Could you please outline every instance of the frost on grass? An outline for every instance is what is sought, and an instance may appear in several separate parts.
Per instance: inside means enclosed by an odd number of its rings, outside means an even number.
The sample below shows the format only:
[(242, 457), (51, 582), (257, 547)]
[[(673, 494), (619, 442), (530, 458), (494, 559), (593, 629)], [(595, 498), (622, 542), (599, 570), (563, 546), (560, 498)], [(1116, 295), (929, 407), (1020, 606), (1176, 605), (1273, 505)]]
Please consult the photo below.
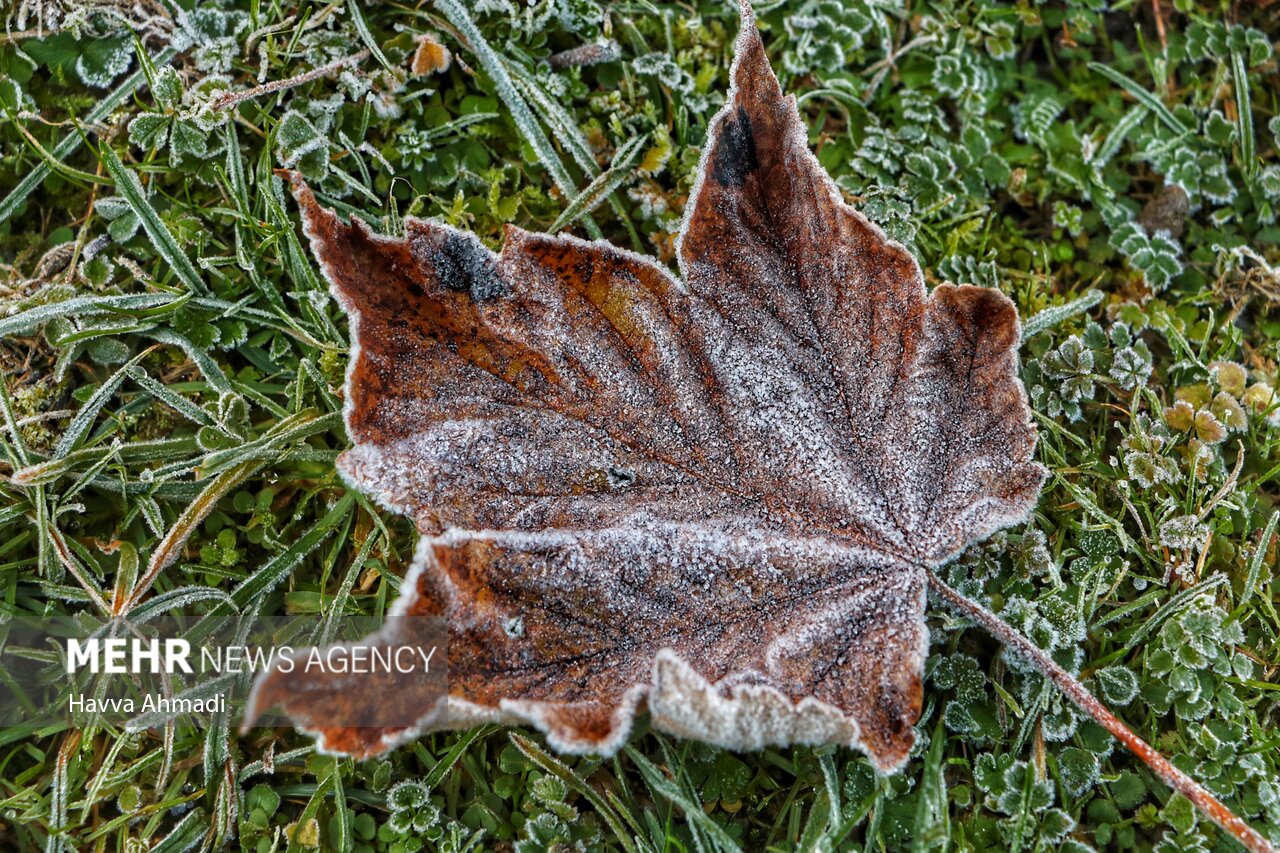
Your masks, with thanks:
[(915, 259), (847, 205), (809, 150), (793, 100), (783, 96), (752, 22), (740, 34), (727, 104), (713, 121), (678, 243), (681, 283), (651, 260), (606, 245), (509, 229), (500, 256), (462, 231), (410, 218), (402, 241), (372, 235), (358, 220), (345, 225), (294, 176), (311, 248), (353, 323), (354, 348), (347, 378), (347, 427), (355, 445), (339, 462), (347, 481), (415, 520), (424, 540), (387, 633), (395, 635), (421, 614), (445, 614), (449, 625), (449, 698), (408, 731), (342, 728), (342, 706), (273, 690), (274, 672), (258, 685), (328, 748), (368, 756), (422, 731), (499, 720), (534, 724), (560, 750), (609, 753), (622, 745), (637, 710), (648, 709), (657, 728), (733, 748), (802, 742), (857, 744), (886, 772), (906, 761), (922, 701), (925, 570), (1028, 514), (1045, 474), (1032, 460), (1036, 436), (1015, 361), (1019, 330), (1013, 304), (996, 289), (944, 285), (927, 295)]

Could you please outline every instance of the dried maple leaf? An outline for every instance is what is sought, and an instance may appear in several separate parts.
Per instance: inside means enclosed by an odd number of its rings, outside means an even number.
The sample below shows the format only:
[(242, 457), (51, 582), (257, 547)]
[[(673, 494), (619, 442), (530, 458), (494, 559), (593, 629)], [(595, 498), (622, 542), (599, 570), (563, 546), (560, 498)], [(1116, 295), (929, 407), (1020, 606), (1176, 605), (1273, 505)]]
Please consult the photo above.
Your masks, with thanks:
[[(508, 229), (500, 256), (469, 234), (427, 221), (408, 220), (404, 240), (384, 239), (321, 208), (305, 185), (294, 183), (313, 249), (355, 329), (346, 418), (354, 446), (338, 463), (348, 482), (414, 518), (425, 538), (403, 595), (443, 608), (449, 625), (449, 702), (426, 726), (455, 726), (496, 719), (531, 722), (562, 750), (611, 752), (621, 744), (642, 701), (660, 729), (738, 749), (790, 742), (858, 744), (886, 771), (902, 765), (913, 742), (926, 652), (925, 571), (1021, 517), (1033, 506), (1045, 471), (1031, 460), (1037, 437), (1016, 368), (1019, 330), (1015, 306), (996, 289), (943, 286), (928, 295), (915, 259), (848, 205), (810, 151), (793, 100), (783, 96), (753, 24), (739, 38), (728, 103), (714, 119), (678, 247), (683, 284), (654, 262), (608, 245)], [(327, 745), (364, 755), (388, 748), (400, 732), (326, 730), (327, 709), (273, 692), (268, 681), (259, 700), (277, 700)]]
[(611, 753), (623, 743), (641, 706), (657, 729), (737, 749), (794, 743), (837, 743), (859, 746), (883, 772), (901, 767), (913, 745), (928, 638), (923, 618), (930, 571), (974, 542), (1027, 516), (1047, 472), (1032, 460), (1037, 437), (1017, 370), (1018, 320), (1014, 304), (996, 289), (944, 285), (927, 294), (916, 260), (848, 205), (811, 152), (793, 99), (783, 95), (746, 6), (727, 103), (713, 120), (678, 245), (681, 282), (652, 260), (601, 243), (508, 229), (500, 256), (471, 234), (411, 218), (403, 240), (372, 235), (357, 219), (345, 225), (293, 176), (313, 252), (352, 322), (354, 345), (347, 381), (347, 427), (355, 445), (338, 463), (348, 482), (414, 519), (424, 537), (380, 642), (411, 641), (416, 620), (444, 617), (448, 627), (448, 695), (409, 726), (358, 728), (341, 723), (364, 697), (323, 676), (268, 674), (258, 682), (248, 715), (279, 704), (326, 749), (364, 757), (424, 732), (494, 721), (533, 724), (561, 751)]

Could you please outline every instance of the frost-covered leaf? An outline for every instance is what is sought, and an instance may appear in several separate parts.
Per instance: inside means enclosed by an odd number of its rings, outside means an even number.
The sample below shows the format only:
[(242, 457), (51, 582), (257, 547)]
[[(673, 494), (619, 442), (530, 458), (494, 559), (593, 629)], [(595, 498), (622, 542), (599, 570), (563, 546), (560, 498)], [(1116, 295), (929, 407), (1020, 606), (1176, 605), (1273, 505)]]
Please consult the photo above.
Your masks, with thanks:
[(109, 281), (115, 269), (114, 263), (105, 254), (98, 254), (81, 262), (79, 272), (85, 281), (96, 287), (101, 287)]
[(139, 230), (141, 223), (137, 215), (125, 199), (118, 196), (110, 196), (96, 200), (94, 204), (94, 211), (109, 222), (108, 231), (114, 242), (122, 243), (128, 240)]
[(1181, 251), (1179, 246), (1169, 235), (1162, 231), (1149, 235), (1138, 222), (1126, 222), (1113, 232), (1111, 241), (1129, 260), (1131, 266), (1140, 273), (1151, 288), (1157, 291), (1163, 290), (1182, 270)]
[(851, 55), (860, 49), (873, 33), (874, 13), (862, 2), (823, 0), (809, 0), (798, 5), (794, 13), (785, 18), (784, 25), (791, 42), (783, 60), (787, 70), (793, 74), (805, 74), (817, 68), (830, 72), (838, 72), (847, 67)]
[(1071, 236), (1076, 236), (1083, 232), (1083, 212), (1078, 206), (1072, 205), (1060, 200), (1055, 200), (1053, 206), (1053, 219), (1055, 226), (1065, 229)]
[(35, 109), (35, 102), (23, 89), (22, 85), (17, 81), (10, 78), (2, 78), (0, 82), (0, 108), (12, 114)]
[(406, 811), (415, 809), (427, 801), (429, 792), (423, 783), (407, 780), (393, 785), (388, 791), (386, 799), (387, 808), (393, 811)]
[(1003, 773), (1001, 792), (995, 799), (994, 805), (997, 810), (1007, 815), (1017, 815), (1024, 812), (1035, 813), (1045, 809), (1053, 803), (1054, 797), (1052, 783), (1046, 779), (1037, 778), (1036, 769), (1026, 761), (1017, 760), (1013, 762)]
[(993, 59), (1001, 60), (1013, 58), (1016, 54), (1016, 48), (1014, 38), (1017, 31), (1012, 23), (1005, 21), (995, 21), (985, 27), (987, 34), (984, 38), (984, 46)]
[(1072, 796), (1078, 796), (1097, 784), (1100, 767), (1098, 757), (1090, 751), (1076, 747), (1067, 747), (1058, 754), (1058, 762), (1064, 788)]
[(727, 105), (714, 119), (677, 247), (682, 283), (653, 261), (606, 244), (508, 229), (502, 254), (492, 254), (473, 234), (409, 218), (404, 239), (381, 238), (323, 208), (297, 175), (293, 183), (314, 253), (353, 325), (356, 346), (347, 379), (347, 427), (355, 445), (338, 463), (347, 481), (413, 518), (424, 537), (384, 640), (427, 614), (444, 614), (448, 627), (449, 701), (426, 709), (415, 729), (346, 729), (339, 721), (359, 698), (327, 687), (323, 675), (266, 676), (257, 687), (257, 709), (278, 703), (328, 749), (369, 756), (425, 730), (467, 726), (483, 720), (529, 723), (545, 731), (556, 749), (610, 753), (620, 746), (642, 704), (658, 729), (738, 749), (793, 742), (856, 744), (884, 771), (902, 766), (914, 744), (928, 634), (923, 620), (926, 571), (1029, 512), (1046, 472), (1031, 460), (1037, 438), (1017, 371), (1018, 320), (1014, 306), (998, 289), (944, 285), (927, 294), (917, 261), (847, 204), (811, 152), (793, 101), (784, 97), (750, 21), (739, 38)]
[(1280, 200), (1280, 166), (1269, 165), (1259, 173), (1258, 180), (1259, 187), (1262, 191), (1267, 199), (1274, 201)]
[(1075, 820), (1062, 809), (1052, 808), (1039, 813), (1039, 821), (1040, 837), (1052, 843), (1062, 840), (1070, 832), (1075, 828)]
[(166, 66), (158, 71), (152, 90), (157, 106), (161, 111), (171, 111), (177, 109), (182, 98), (184, 87), (180, 76), (174, 68)]
[(128, 127), (129, 139), (132, 144), (144, 149), (157, 148), (164, 145), (168, 137), (171, 119), (167, 116), (156, 113), (141, 113), (130, 121)]
[(1094, 675), (1103, 698), (1109, 703), (1115, 705), (1127, 705), (1136, 697), (1139, 687), (1137, 676), (1129, 669), (1123, 666), (1109, 666), (1098, 670)]
[(296, 169), (312, 180), (324, 177), (328, 169), (328, 139), (307, 117), (296, 111), (288, 111), (281, 119), (275, 130), (275, 146), (276, 156), (281, 165), (287, 168)]
[(129, 38), (121, 36), (108, 38), (92, 39), (82, 44), (75, 65), (76, 72), (82, 81), (87, 85), (98, 88), (105, 88), (129, 68), (133, 58), (133, 43)]
[(178, 119), (173, 122), (170, 138), (171, 161), (178, 164), (186, 157), (197, 159), (204, 157), (209, 153), (208, 134), (193, 123), (185, 119)]
[(1197, 548), (1204, 539), (1208, 532), (1208, 527), (1194, 516), (1183, 515), (1168, 520), (1160, 525), (1159, 536), (1161, 544), (1177, 550), (1191, 550)]
[(959, 53), (937, 56), (932, 78), (934, 86), (946, 96), (967, 101), (977, 107), (981, 107), (981, 97), (994, 87), (993, 76), (977, 55), (968, 51)]

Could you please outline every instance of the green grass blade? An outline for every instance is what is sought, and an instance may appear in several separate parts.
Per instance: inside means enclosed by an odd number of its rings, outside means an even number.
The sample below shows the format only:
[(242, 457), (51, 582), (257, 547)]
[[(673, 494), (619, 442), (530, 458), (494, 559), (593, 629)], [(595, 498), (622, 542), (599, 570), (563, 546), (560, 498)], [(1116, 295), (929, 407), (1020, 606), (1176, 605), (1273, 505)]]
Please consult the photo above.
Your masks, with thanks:
[(609, 169), (599, 175), (576, 197), (567, 206), (551, 226), (547, 229), (548, 233), (555, 233), (567, 227), (592, 211), (606, 198), (611, 195), (618, 186), (631, 175), (631, 169), (648, 139), (646, 134), (630, 140), (619, 149)]
[[(600, 170), (588, 141), (569, 112), (532, 80), (524, 69), (514, 62), (508, 62), (507, 66), (518, 88), (541, 115), (545, 123), (552, 129), (560, 143), (587, 176), (595, 177)], [(643, 246), (625, 207), (617, 196), (611, 193), (608, 198), (611, 208), (627, 230), (634, 250), (642, 252)]]
[(1271, 515), (1263, 531), (1258, 544), (1249, 562), (1248, 572), (1242, 590), (1239, 602), (1233, 614), (1236, 618), (1243, 613), (1244, 609), (1256, 592), (1259, 576), (1272, 538), (1280, 521), (1280, 510), (1274, 510)]
[(356, 0), (352, 0), (347, 5), (350, 12), (351, 18), (360, 39), (383, 68), (389, 71), (396, 71), (394, 67), (381, 50), (375, 38), (369, 28)]
[(1101, 302), (1104, 297), (1103, 291), (1089, 290), (1083, 296), (1062, 305), (1045, 308), (1026, 320), (1022, 328), (1022, 339), (1026, 340), (1064, 322), (1072, 317), (1087, 311)]
[(154, 328), (139, 333), (161, 343), (179, 347), (196, 366), (212, 388), (220, 394), (233, 394), (234, 390), (216, 361), (204, 350), (197, 347), (186, 337), (171, 329), (165, 328)]
[(117, 371), (95, 391), (88, 401), (79, 409), (55, 447), (53, 458), (58, 460), (77, 448), (85, 438), (101, 410), (116, 392), (125, 378), (130, 375), (130, 370), (150, 353), (144, 350), (133, 358)]
[(153, 553), (147, 569), (138, 582), (131, 596), (125, 604), (123, 612), (127, 613), (150, 588), (162, 571), (178, 557), (183, 547), (196, 528), (209, 514), (219, 500), (260, 468), (267, 460), (251, 459), (225, 470), (206, 485), (198, 498), (186, 507)]
[(561, 779), (572, 789), (587, 799), (606, 823), (624, 849), (630, 853), (636, 851), (634, 840), (626, 831), (619, 816), (615, 813), (611, 805), (583, 780), (576, 775), (570, 767), (551, 755), (527, 738), (513, 732), (509, 736), (512, 743), (528, 758), (548, 773)]
[(134, 366), (127, 372), (129, 377), (158, 401), (168, 406), (190, 421), (201, 426), (216, 427), (216, 422), (213, 417), (187, 398), (171, 390), (164, 384), (152, 378), (140, 367)]
[(1124, 643), (1126, 649), (1133, 649), (1175, 614), (1190, 606), (1197, 597), (1210, 594), (1229, 579), (1226, 574), (1216, 574), (1179, 592), (1172, 597)]
[(1121, 88), (1149, 109), (1176, 134), (1187, 134), (1189, 130), (1164, 104), (1160, 99), (1120, 72), (1102, 63), (1092, 62), (1087, 65), (1089, 69), (1103, 76)]
[(937, 849), (948, 850), (951, 843), (951, 834), (946, 784), (943, 772), (944, 750), (947, 734), (940, 715), (932, 733), (929, 748), (922, 770), (914, 827), (912, 834), (912, 850), (916, 853)]
[(188, 300), (184, 297), (167, 294), (144, 293), (123, 295), (75, 297), (30, 308), (0, 320), (0, 337), (7, 337), (28, 332), (40, 325), (56, 318), (67, 317), (86, 319), (107, 314), (137, 311), (175, 310)]
[(110, 146), (104, 144), (99, 147), (99, 156), (106, 170), (116, 182), (117, 193), (124, 199), (137, 217), (156, 251), (190, 292), (202, 296), (212, 296), (211, 292), (190, 260), (181, 248), (148, 199), (136, 174), (124, 166)]
[(1257, 174), (1256, 142), (1254, 129), (1248, 71), (1245, 57), (1239, 49), (1233, 46), (1231, 50), (1231, 66), (1236, 100), (1237, 126), (1239, 138), (1240, 166), (1246, 180), (1252, 181)]
[(634, 747), (628, 745), (624, 750), (640, 772), (646, 784), (654, 795), (666, 799), (680, 808), (691, 825), (695, 826), (711, 840), (720, 851), (741, 851), (740, 846), (724, 829), (707, 815), (700, 804), (691, 800), (677, 784), (665, 776), (653, 763)]
[[(230, 595), (234, 604), (243, 609), (271, 590), (280, 582), (300, 563), (337, 530), (345, 516), (350, 512), (355, 504), (355, 497), (348, 491), (334, 504), (333, 508), (286, 549), (269, 560), (236, 587)], [(215, 607), (188, 632), (187, 636), (193, 643), (210, 635), (231, 613), (224, 605)]]
[[(463, 5), (453, 0), (435, 0), (436, 6), (465, 39), (482, 66), (493, 82), (499, 98), (503, 101), (519, 131), (533, 149), (543, 166), (547, 169), (558, 189), (569, 199), (578, 195), (577, 187), (545, 133), (519, 92), (502, 59), (490, 46)], [(594, 223), (588, 220), (584, 224), (593, 238), (598, 239), (603, 236)]]

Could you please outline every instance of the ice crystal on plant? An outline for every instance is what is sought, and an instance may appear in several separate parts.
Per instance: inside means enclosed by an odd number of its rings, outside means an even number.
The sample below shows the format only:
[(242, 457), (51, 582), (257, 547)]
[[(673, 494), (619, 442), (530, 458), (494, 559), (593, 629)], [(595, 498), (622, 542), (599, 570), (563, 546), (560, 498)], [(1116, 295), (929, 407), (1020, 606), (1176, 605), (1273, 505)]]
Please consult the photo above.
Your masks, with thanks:
[(1099, 687), (1101, 695), (1109, 704), (1122, 706), (1127, 705), (1136, 698), (1139, 688), (1139, 683), (1136, 675), (1128, 668), (1121, 665), (1100, 668), (1094, 674), (1094, 678)]
[(1080, 403), (1093, 399), (1095, 391), (1094, 376), (1094, 354), (1079, 335), (1071, 335), (1058, 348), (1044, 357), (1040, 366), (1045, 377), (1058, 382), (1057, 389), (1051, 393), (1048, 413), (1052, 416), (1063, 413), (1071, 420), (1079, 420), (1081, 416)]
[(937, 56), (932, 79), (935, 87), (944, 95), (964, 102), (972, 109), (979, 113), (983, 112), (985, 105), (984, 96), (994, 85), (993, 75), (979, 56), (966, 50), (959, 52)]
[(632, 66), (636, 73), (642, 76), (650, 76), (656, 78), (661, 84), (677, 91), (688, 93), (693, 91), (693, 78), (673, 59), (667, 54), (655, 52), (636, 57), (632, 62)]

